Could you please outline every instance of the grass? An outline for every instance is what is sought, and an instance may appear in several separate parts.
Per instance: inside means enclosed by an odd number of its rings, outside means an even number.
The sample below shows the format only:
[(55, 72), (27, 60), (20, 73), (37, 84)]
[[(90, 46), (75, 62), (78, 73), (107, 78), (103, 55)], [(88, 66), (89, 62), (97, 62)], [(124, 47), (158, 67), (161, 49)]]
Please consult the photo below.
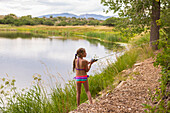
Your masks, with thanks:
[(102, 40), (106, 40), (112, 42), (128, 42), (128, 40), (129, 39), (125, 38), (118, 33), (103, 32), (87, 32), (85, 35), (89, 37), (94, 37), (98, 38)]
[(128, 42), (128, 38), (121, 36), (119, 32), (114, 32), (114, 34), (112, 30), (113, 28), (114, 27), (98, 26), (65, 26), (47, 26), (43, 25), (31, 26), (19, 26), (19, 27), (7, 25), (0, 25), (0, 31), (6, 31), (10, 32), (13, 31), (22, 32), (26, 32), (42, 34), (42, 35), (45, 34), (49, 36), (59, 36), (57, 35), (69, 37), (74, 36), (79, 36), (94, 37), (99, 39), (102, 40), (113, 42)]
[(141, 47), (147, 45), (145, 44), (149, 44), (150, 37), (150, 33), (148, 33), (146, 34), (140, 35), (135, 38), (134, 38), (130, 41), (133, 46), (140, 46)]

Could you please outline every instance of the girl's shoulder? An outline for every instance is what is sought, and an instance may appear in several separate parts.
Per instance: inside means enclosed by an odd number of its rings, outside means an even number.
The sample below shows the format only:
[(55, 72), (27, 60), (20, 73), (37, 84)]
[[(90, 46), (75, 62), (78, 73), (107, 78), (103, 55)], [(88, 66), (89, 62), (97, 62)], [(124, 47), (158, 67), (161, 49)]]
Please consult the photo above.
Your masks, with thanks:
[(84, 63), (88, 63), (88, 61), (84, 59), (82, 59), (83, 64)]

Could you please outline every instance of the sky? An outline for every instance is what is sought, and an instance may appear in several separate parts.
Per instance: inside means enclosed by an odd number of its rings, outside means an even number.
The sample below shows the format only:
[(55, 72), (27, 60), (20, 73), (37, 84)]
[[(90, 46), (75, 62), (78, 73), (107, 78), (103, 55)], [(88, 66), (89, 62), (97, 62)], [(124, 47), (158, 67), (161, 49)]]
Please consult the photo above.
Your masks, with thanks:
[(34, 17), (40, 16), (48, 14), (53, 14), (66, 13), (70, 13), (78, 15), (85, 14), (100, 14), (106, 16), (112, 16), (117, 15), (110, 12), (107, 15), (104, 11), (103, 13), (103, 9), (107, 9), (101, 3), (100, 4), (101, 0), (0, 0), (0, 15), (6, 15), (12, 13), (18, 16), (22, 16), (31, 15)]

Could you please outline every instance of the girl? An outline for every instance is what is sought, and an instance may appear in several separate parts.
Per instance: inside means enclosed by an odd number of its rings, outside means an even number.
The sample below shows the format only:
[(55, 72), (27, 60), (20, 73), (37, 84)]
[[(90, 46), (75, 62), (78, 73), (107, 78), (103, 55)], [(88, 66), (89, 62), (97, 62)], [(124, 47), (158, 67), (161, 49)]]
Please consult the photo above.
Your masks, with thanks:
[(87, 56), (86, 52), (84, 48), (79, 48), (77, 51), (76, 55), (75, 53), (75, 58), (73, 62), (73, 73), (76, 68), (76, 77), (73, 78), (76, 79), (76, 83), (77, 95), (77, 106), (81, 105), (80, 104), (80, 100), (81, 88), (81, 83), (83, 83), (85, 90), (89, 100), (90, 104), (92, 104), (92, 100), (90, 91), (89, 90), (88, 79), (87, 79), (89, 76), (87, 74), (88, 71), (90, 70), (91, 66), (94, 62), (91, 61), (90, 63), (86, 60), (82, 58)]

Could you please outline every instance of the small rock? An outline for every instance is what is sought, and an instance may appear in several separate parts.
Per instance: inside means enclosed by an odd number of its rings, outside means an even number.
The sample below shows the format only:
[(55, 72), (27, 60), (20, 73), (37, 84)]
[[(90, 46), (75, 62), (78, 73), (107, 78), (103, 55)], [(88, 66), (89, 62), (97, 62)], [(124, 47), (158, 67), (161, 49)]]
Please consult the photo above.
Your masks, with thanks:
[(131, 109), (132, 108), (128, 108), (129, 112)]
[(135, 66), (140, 66), (144, 63), (137, 63), (135, 64), (133, 65)]
[(115, 88), (120, 88), (121, 87), (128, 82), (124, 81), (123, 81)]
[(137, 67), (133, 69), (133, 72), (137, 72), (135, 71), (140, 67)]

